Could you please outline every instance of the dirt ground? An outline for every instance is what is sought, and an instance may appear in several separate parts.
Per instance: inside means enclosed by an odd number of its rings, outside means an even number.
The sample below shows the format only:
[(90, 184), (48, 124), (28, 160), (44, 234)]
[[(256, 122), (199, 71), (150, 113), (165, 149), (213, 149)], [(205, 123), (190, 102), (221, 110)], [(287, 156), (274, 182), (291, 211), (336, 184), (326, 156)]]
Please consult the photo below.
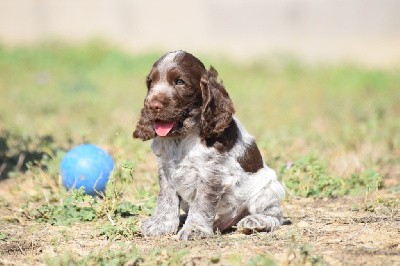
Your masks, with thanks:
[[(16, 180), (12, 179), (0, 182), (0, 195), (10, 200), (9, 204), (0, 208), (0, 232), (9, 236), (0, 241), (0, 265), (36, 265), (45, 264), (49, 258), (57, 257), (63, 254), (74, 254), (81, 257), (91, 254), (100, 255), (111, 250), (132, 252), (133, 248), (143, 259), (141, 265), (166, 264), (206, 265), (213, 263), (220, 265), (242, 265), (258, 255), (265, 254), (280, 265), (310, 265), (314, 264), (341, 265), (400, 265), (400, 226), (399, 193), (386, 189), (369, 194), (367, 198), (363, 196), (354, 197), (350, 196), (334, 199), (289, 198), (282, 204), (292, 223), (270, 233), (259, 233), (251, 235), (244, 235), (233, 232), (198, 241), (179, 241), (173, 236), (154, 238), (144, 238), (137, 236), (132, 239), (118, 239), (108, 240), (103, 236), (99, 236), (93, 222), (80, 223), (69, 226), (53, 226), (49, 224), (33, 222), (22, 215), (22, 207), (18, 205), (20, 195), (12, 195)], [(175, 254), (183, 254), (179, 261), (174, 261)], [(15, 202), (10, 199), (15, 196)]]

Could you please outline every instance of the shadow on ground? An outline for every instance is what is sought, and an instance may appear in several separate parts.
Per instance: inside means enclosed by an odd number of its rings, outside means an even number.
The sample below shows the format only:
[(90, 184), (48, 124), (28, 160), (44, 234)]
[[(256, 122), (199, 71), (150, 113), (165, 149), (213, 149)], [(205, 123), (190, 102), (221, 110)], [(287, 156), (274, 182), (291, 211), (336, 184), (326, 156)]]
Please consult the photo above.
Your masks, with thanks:
[(0, 181), (7, 179), (11, 173), (23, 173), (27, 171), (30, 165), (37, 164), (47, 156), (56, 151), (54, 147), (54, 140), (52, 136), (48, 135), (36, 137), (26, 137), (14, 134), (8, 131), (2, 131), (0, 135)]

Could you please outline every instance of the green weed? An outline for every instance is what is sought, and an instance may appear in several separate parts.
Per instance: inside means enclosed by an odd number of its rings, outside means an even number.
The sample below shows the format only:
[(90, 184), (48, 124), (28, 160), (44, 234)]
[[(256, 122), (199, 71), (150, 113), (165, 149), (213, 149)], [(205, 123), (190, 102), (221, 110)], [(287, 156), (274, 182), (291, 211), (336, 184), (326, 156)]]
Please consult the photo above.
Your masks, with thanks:
[(186, 257), (189, 252), (189, 251), (185, 249), (175, 250), (164, 249), (160, 250), (156, 249), (151, 252), (150, 257), (153, 261), (153, 263), (160, 265), (183, 265)]
[(114, 215), (116, 215), (118, 217), (125, 217), (137, 215), (137, 214), (141, 209), (141, 207), (133, 204), (130, 202), (126, 202), (126, 201), (121, 203), (115, 208)]
[(133, 204), (129, 202), (124, 201), (117, 205), (114, 211), (113, 216), (107, 216), (109, 220), (108, 222), (103, 224), (99, 227), (99, 231), (100, 231), (99, 235), (103, 235), (107, 237), (107, 239), (111, 239), (120, 236), (127, 238), (132, 238), (140, 232), (140, 230), (138, 226), (138, 222), (137, 218), (131, 216), (137, 216), (140, 211), (141, 211), (141, 207)]
[(230, 255), (226, 256), (226, 260), (228, 265), (235, 265), (239, 266), (244, 264), (243, 263), (242, 255), (238, 253), (234, 253), (232, 254), (228, 254)]
[(117, 266), (122, 265), (183, 265), (187, 262), (188, 258), (187, 259), (188, 251), (185, 249), (174, 250), (166, 249), (154, 249), (149, 252), (144, 252), (133, 247), (129, 248), (121, 247), (119, 251), (111, 250), (101, 250), (98, 252), (85, 256), (77, 256), (77, 254), (68, 253), (64, 253), (59, 256), (48, 258), (46, 262), (48, 266), (57, 265), (113, 265)]
[[(47, 203), (32, 211), (31, 214), (37, 222), (47, 222), (54, 225), (67, 225), (79, 222), (93, 221), (107, 216), (111, 219), (109, 211), (107, 207), (107, 200), (102, 200), (96, 197), (93, 197), (84, 193), (84, 189), (82, 188), (76, 190), (72, 190), (58, 203)], [(121, 202), (114, 207), (111, 214), (115, 217), (125, 217), (138, 215), (141, 207), (136, 206), (129, 202)]]
[(258, 255), (250, 259), (247, 264), (249, 266), (275, 266), (276, 264), (275, 260), (274, 260), (268, 256), (263, 254), (259, 255)]
[(300, 264), (303, 265), (311, 264), (312, 265), (326, 265), (326, 263), (320, 255), (313, 255), (313, 248), (311, 244), (305, 244), (300, 247), (300, 252), (299, 250), (300, 256)]
[(10, 204), (4, 197), (0, 197), (0, 207), (6, 207), (10, 206)]
[(66, 198), (65, 198), (58, 204), (51, 203), (49, 204), (45, 204), (35, 210), (34, 210), (32, 214), (36, 221), (41, 222), (47, 222), (54, 225), (67, 225), (78, 222), (92, 221), (99, 217), (100, 209), (98, 200), (97, 200), (91, 196), (85, 194), (83, 188), (79, 188), (81, 189), (71, 191)]
[(0, 241), (8, 239), (9, 235), (5, 233), (0, 232)]
[(285, 168), (283, 168), (281, 172), (283, 176), (282, 178), (287, 188), (295, 194), (306, 197), (315, 196), (336, 196), (340, 188), (340, 180), (332, 177), (328, 175), (325, 167), (321, 161), (314, 155), (309, 155), (301, 158)]
[(127, 251), (111, 251), (93, 254), (88, 255), (83, 257), (79, 257), (73, 254), (67, 253), (61, 255), (56, 257), (48, 258), (46, 262), (48, 266), (69, 265), (77, 265), (81, 266), (88, 265), (105, 265), (109, 266), (130, 265), (139, 265), (145, 260), (138, 255), (136, 249), (132, 248), (131, 250)]
[(340, 178), (328, 173), (327, 167), (324, 164), (317, 156), (312, 154), (300, 158), (296, 161), (285, 166), (281, 170), (282, 179), (291, 194), (304, 197), (334, 197), (352, 194), (359, 194), (362, 192), (368, 192), (376, 190), (383, 187), (383, 180), (381, 175), (370, 169), (360, 174), (353, 174), (348, 178)]
[(210, 257), (209, 260), (211, 264), (216, 264), (220, 262), (221, 258), (221, 256), (219, 255), (214, 255)]
[(126, 238), (131, 239), (140, 233), (140, 229), (138, 226), (138, 220), (135, 218), (129, 218), (125, 219), (119, 219), (116, 221), (109, 222), (105, 223), (98, 227), (100, 236), (104, 236), (108, 239), (113, 239), (117, 237), (122, 237)]

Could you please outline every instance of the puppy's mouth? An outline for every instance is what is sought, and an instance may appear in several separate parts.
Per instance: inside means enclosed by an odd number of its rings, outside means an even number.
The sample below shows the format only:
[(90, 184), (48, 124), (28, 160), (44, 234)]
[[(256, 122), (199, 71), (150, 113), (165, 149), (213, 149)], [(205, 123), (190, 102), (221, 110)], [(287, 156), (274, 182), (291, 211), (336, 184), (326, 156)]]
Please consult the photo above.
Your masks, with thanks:
[(166, 121), (160, 120), (156, 120), (154, 123), (154, 128), (158, 136), (164, 137), (168, 135), (172, 130), (176, 123), (177, 122)]
[(160, 115), (153, 120), (153, 126), (157, 136), (164, 137), (176, 137), (182, 135), (180, 134), (184, 134), (187, 129), (185, 125), (185, 121), (194, 115), (190, 113), (190, 110), (185, 110), (183, 111), (175, 111), (175, 115), (171, 116), (162, 116)]

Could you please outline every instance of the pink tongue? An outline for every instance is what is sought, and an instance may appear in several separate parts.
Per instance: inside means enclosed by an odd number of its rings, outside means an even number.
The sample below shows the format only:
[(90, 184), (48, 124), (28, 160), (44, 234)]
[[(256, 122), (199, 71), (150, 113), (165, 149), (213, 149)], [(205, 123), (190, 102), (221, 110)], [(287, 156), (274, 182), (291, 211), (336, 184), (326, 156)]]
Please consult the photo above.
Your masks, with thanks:
[(155, 122), (154, 127), (155, 125), (155, 130), (157, 134), (158, 135), (164, 137), (170, 132), (174, 125), (174, 122), (170, 122), (158, 121), (159, 122)]

